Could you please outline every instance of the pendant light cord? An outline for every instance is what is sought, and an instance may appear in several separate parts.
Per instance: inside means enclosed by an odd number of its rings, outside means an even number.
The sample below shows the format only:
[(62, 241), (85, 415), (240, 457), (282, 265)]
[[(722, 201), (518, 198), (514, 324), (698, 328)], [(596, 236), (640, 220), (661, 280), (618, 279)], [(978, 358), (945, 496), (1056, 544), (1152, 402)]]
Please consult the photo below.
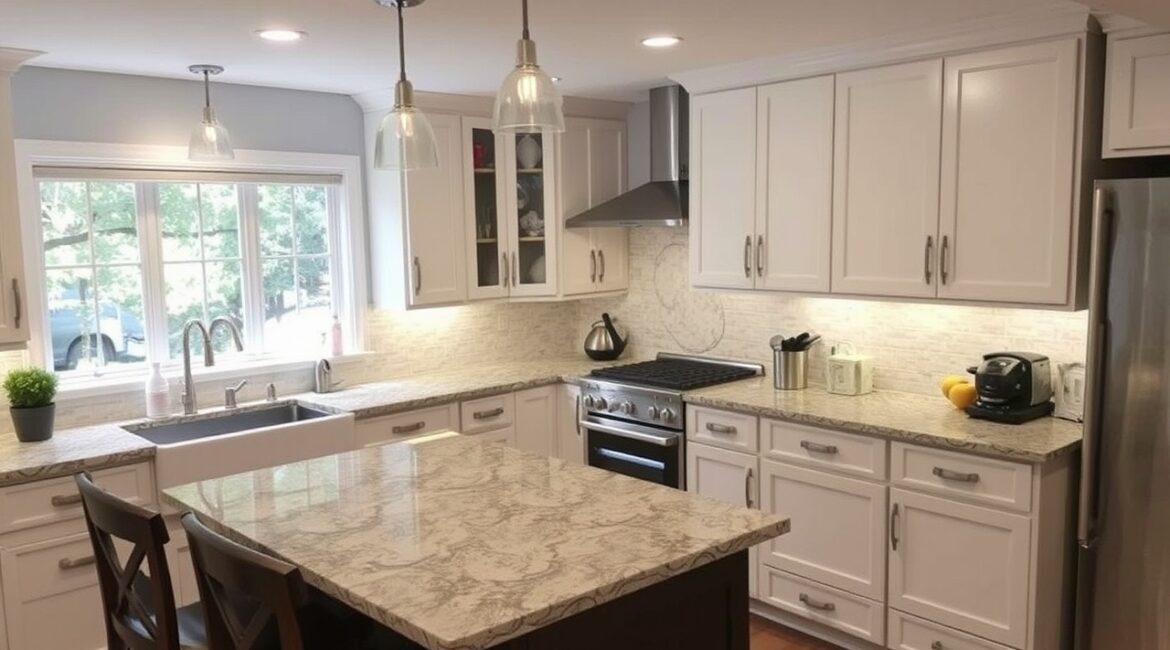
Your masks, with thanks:
[(527, 0), (522, 0), (522, 5), (523, 27), (522, 38), (526, 40), (530, 40), (528, 8), (528, 4)]
[(403, 8), (403, 0), (399, 0), (396, 4), (397, 12), (399, 39), (400, 71), (400, 81), (407, 81), (406, 73), (405, 58), (404, 35)]
[(210, 103), (209, 76), (209, 71), (205, 70), (203, 72), (204, 79), (205, 99), (205, 108), (210, 108), (211, 104)]

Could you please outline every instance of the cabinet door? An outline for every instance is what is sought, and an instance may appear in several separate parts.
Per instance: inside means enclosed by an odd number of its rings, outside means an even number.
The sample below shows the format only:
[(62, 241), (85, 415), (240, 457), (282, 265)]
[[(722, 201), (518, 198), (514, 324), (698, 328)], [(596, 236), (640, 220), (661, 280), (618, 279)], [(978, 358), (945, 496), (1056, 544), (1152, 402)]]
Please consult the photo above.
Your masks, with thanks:
[[(757, 456), (720, 449), (699, 444), (687, 444), (686, 449), (686, 488), (689, 492), (741, 507), (758, 508), (759, 483), (757, 479), (759, 463)], [(758, 596), (757, 580), (759, 547), (751, 547), (749, 551), (749, 592), (752, 597)]]
[[(86, 561), (94, 555), (87, 533), (79, 533), (68, 537), (0, 550), (0, 571), (3, 575), (4, 612), (10, 650), (95, 650), (106, 646), (102, 604), (95, 567)], [(122, 558), (130, 550), (122, 548)]]
[(579, 424), (581, 416), (580, 388), (572, 384), (561, 384), (559, 388), (557, 456), (563, 460), (582, 465), (586, 463), (584, 435)]
[(11, 120), (11, 109), (10, 74), (0, 70), (0, 231), (3, 235), (0, 239), (0, 345), (25, 342), (29, 339), (27, 297), (23, 274), (22, 245), (19, 213), (17, 203), (16, 178)]
[(756, 177), (756, 88), (748, 88), (691, 97), (690, 109), (690, 143), (691, 151), (689, 217), (691, 284), (702, 287), (751, 288), (754, 284), (753, 261)]
[(458, 117), (436, 113), (431, 119), (439, 151), (439, 166), (431, 169), (414, 170), (404, 174), (407, 233), (409, 248), (407, 276), (411, 284), (408, 295), (410, 306), (420, 306), (463, 302), (467, 298), (462, 236), (463, 232), (463, 186), (461, 170), (461, 129)]
[(557, 395), (556, 386), (552, 385), (515, 392), (515, 444), (518, 449), (546, 456), (554, 456), (558, 425), (557, 410)]
[(758, 89), (757, 130), (756, 257), (756, 288), (816, 292), (829, 292), (830, 284), (833, 154), (834, 77), (824, 76), (762, 87)]
[[(560, 137), (559, 155), (560, 161), (558, 192), (562, 219), (567, 220), (583, 212), (592, 206), (590, 199), (590, 120), (567, 118), (566, 130)], [(597, 279), (597, 257), (593, 242), (593, 229), (585, 228), (566, 229), (562, 231), (561, 247), (561, 262), (562, 274), (560, 280), (562, 293), (567, 296), (587, 294), (596, 291)]]
[(547, 226), (546, 220), (554, 218), (558, 215), (555, 193), (555, 145), (553, 137), (538, 133), (513, 135), (505, 137), (504, 155), (507, 184), (505, 190), (505, 219), (509, 222), (506, 228), (509, 242), (510, 284), (508, 291), (511, 296), (548, 296), (556, 294), (556, 272), (557, 236), (559, 228)]
[(919, 297), (935, 296), (939, 184), (941, 98), (941, 59), (839, 74), (836, 78), (836, 104), (833, 207), (832, 288), (833, 293)]
[(771, 461), (763, 460), (760, 465), (761, 477), (761, 506), (765, 511), (784, 514), (799, 523), (790, 533), (769, 541), (764, 547), (761, 563), (880, 601), (885, 593), (886, 550), (886, 488), (881, 485)]
[(494, 135), (492, 121), (486, 118), (462, 117), (463, 135), (464, 201), (465, 223), (463, 232), (467, 233), (468, 293), (471, 299), (499, 298), (508, 294), (504, 265), (510, 266), (506, 222), (500, 218), (506, 212), (505, 191), (508, 175), (505, 171), (504, 137)]
[(1001, 643), (1023, 649), (1027, 638), (1030, 520), (1026, 517), (896, 489), (890, 491), (891, 511), (888, 605), (893, 608)]
[(939, 241), (939, 296), (953, 299), (1061, 304), (1067, 302), (1073, 219), (1077, 101), (1078, 41), (1068, 39), (946, 58)]
[[(594, 120), (590, 133), (590, 204), (595, 206), (611, 199), (626, 191), (626, 125), (622, 122)], [(593, 246), (598, 256), (598, 289), (603, 292), (624, 290), (628, 288), (628, 228), (598, 228), (593, 230)]]
[(1170, 154), (1170, 34), (1109, 39), (1106, 88), (1104, 147), (1106, 156), (1137, 156)]
[(459, 403), (452, 404), (356, 421), (354, 425), (354, 430), (357, 448), (368, 447), (407, 440), (412, 438), (431, 433), (459, 428)]

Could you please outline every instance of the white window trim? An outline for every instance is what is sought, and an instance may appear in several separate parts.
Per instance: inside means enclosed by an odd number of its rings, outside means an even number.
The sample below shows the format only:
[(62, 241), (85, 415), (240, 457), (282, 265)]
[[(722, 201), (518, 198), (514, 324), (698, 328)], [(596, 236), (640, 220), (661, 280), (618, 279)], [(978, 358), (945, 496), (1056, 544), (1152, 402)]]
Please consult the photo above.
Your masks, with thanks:
[[(235, 150), (235, 160), (207, 162), (187, 160), (187, 147), (18, 139), (14, 141), (19, 210), (21, 218), (30, 338), (28, 351), (31, 363), (44, 367), (51, 357), (51, 343), (45, 336), (47, 308), (45, 299), (40, 201), (33, 166), (138, 169), (172, 169), (182, 171), (207, 171), (331, 174), (342, 176), (342, 185), (331, 193), (341, 228), (330, 232), (330, 244), (347, 263), (334, 265), (335, 280), (346, 289), (339, 298), (341, 310), (354, 316), (343, 326), (348, 349), (364, 351), (367, 298), (366, 236), (361, 158), (355, 155), (302, 153), (253, 150)], [(104, 378), (78, 377), (62, 382), (62, 392), (69, 396), (91, 392), (85, 385), (97, 383), (105, 390), (140, 384), (146, 371), (121, 372), (111, 369)], [(289, 355), (250, 358), (239, 363), (239, 369), (255, 371), (285, 369), (306, 363), (303, 351), (290, 351)], [(208, 372), (208, 376), (234, 373), (224, 359), (223, 371)]]

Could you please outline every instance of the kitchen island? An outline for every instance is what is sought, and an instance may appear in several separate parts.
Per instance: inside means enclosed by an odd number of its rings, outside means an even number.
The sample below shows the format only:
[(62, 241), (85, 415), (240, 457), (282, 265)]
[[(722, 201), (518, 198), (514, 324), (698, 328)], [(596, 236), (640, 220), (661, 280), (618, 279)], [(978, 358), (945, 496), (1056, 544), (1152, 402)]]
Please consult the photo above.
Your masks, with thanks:
[(409, 442), (375, 447), (166, 489), (163, 500), (177, 508), (194, 511), (211, 527), (241, 543), (299, 566), (311, 585), (428, 649), (441, 650), (500, 648), (642, 648), (747, 649), (748, 577), (747, 548), (788, 532), (788, 519), (727, 505), (654, 484), (453, 434), (441, 434)]

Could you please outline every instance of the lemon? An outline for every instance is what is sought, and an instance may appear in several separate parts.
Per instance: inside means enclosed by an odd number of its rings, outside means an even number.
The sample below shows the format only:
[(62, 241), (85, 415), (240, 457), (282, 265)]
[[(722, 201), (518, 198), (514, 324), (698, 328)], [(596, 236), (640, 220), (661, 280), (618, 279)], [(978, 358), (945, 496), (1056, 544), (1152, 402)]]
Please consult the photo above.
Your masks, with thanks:
[(960, 383), (967, 383), (967, 379), (963, 376), (959, 375), (947, 375), (941, 382), (940, 386), (944, 397), (949, 397), (949, 395), (951, 388)]
[(948, 394), (948, 398), (957, 409), (964, 409), (972, 404), (976, 401), (977, 395), (976, 387), (965, 381), (964, 382), (955, 384), (950, 390)]

